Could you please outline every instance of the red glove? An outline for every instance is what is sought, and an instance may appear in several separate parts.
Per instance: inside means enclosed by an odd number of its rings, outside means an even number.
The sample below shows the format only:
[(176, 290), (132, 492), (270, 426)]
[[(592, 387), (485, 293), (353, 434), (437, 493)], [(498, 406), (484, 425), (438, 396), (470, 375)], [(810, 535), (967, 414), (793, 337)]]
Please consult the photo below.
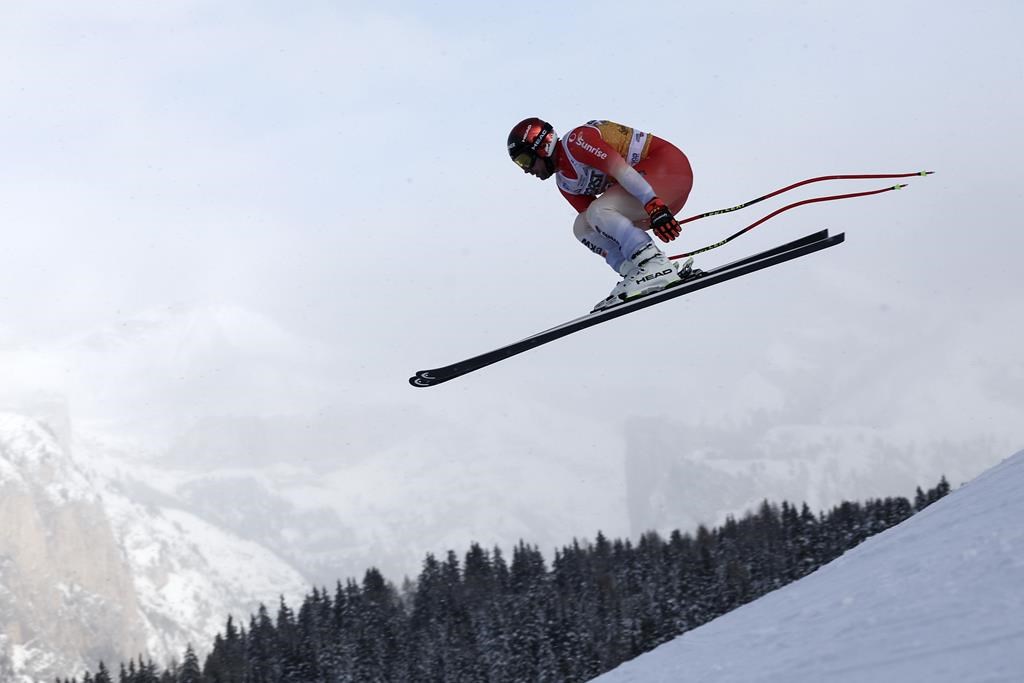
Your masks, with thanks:
[(654, 197), (644, 207), (650, 218), (650, 224), (656, 236), (662, 241), (667, 243), (677, 238), (681, 232), (681, 227), (671, 211), (663, 201), (658, 197)]

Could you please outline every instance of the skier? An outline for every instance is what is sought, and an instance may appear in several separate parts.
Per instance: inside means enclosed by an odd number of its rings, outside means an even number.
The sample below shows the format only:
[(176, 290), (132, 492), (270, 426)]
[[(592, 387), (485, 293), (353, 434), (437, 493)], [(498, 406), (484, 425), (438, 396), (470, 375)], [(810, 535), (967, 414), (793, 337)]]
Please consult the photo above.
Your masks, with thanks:
[(686, 155), (670, 143), (651, 134), (609, 121), (595, 120), (573, 129), (560, 140), (551, 124), (532, 116), (515, 125), (508, 136), (508, 154), (522, 170), (543, 180), (555, 175), (558, 189), (578, 212), (573, 228), (576, 238), (591, 251), (604, 257), (609, 266), (622, 277), (608, 296), (593, 307), (595, 312), (682, 282), (692, 271), (692, 257), (676, 268), (645, 231), (650, 229), (664, 242), (670, 242), (680, 235), (680, 226), (674, 216), (685, 204), (692, 186), (692, 171)]

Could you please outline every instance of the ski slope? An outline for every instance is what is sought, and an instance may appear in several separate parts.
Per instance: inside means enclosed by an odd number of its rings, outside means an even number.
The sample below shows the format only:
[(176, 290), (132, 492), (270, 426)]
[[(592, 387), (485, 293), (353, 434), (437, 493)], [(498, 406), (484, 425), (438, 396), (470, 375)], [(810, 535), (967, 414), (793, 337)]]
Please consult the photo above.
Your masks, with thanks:
[(874, 537), (818, 571), (688, 633), (593, 680), (603, 683), (712, 682), (716, 683), (774, 681), (787, 683), (921, 681), (934, 683), (1024, 681), (1024, 454), (1023, 450), (905, 522)]

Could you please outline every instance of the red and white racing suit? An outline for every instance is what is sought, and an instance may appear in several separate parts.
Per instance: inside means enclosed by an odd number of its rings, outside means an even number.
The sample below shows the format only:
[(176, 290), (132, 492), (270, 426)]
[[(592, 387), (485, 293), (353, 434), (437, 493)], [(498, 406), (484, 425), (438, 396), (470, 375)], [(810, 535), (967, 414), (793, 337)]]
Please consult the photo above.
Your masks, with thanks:
[(655, 196), (661, 197), (673, 213), (680, 212), (687, 199), (693, 183), (692, 170), (685, 154), (669, 142), (650, 134), (611, 121), (595, 120), (573, 129), (558, 141), (556, 183), (562, 194), (579, 213), (574, 225), (574, 234), (585, 246), (604, 257), (611, 267), (621, 273), (626, 260), (649, 243), (649, 218), (643, 206)]

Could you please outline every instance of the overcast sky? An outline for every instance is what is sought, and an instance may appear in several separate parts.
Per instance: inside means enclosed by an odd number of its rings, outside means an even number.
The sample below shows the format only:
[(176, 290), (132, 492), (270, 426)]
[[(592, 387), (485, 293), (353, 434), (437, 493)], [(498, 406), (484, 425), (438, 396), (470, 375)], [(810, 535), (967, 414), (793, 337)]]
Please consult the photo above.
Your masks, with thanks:
[[(627, 3), (223, 2), (4, 2), (0, 8), (0, 350), (7, 354), (43, 348), (96, 326), (114, 325), (153, 308), (227, 303), (273, 320), (289, 333), (338, 353), (319, 379), (343, 393), (453, 412), (509, 393), (592, 416), (692, 412), (710, 420), (739, 408), (771, 408), (786, 397), (736, 390), (734, 382), (763, 365), (823, 364), (815, 382), (832, 379), (825, 358), (869, 372), (921, 362), (922, 350), (987, 362), (1004, 383), (991, 391), (1024, 408), (1024, 379), (1018, 343), (1024, 324), (1020, 161), (1024, 153), (1024, 59), (1018, 35), (1024, 16), (1020, 2), (761, 2), (684, 3), (668, 1)], [(805, 207), (786, 213), (696, 263), (708, 267), (825, 227), (848, 234), (843, 246), (613, 323), (436, 389), (412, 390), (405, 381), (415, 370), (454, 362), (582, 314), (611, 289), (615, 276), (571, 237), (573, 213), (552, 184), (524, 176), (508, 159), (503, 146), (510, 125), (529, 115), (543, 116), (561, 132), (595, 117), (611, 119), (666, 137), (688, 153), (696, 174), (685, 216), (734, 205), (803, 178), (827, 174), (935, 170), (900, 193)], [(670, 253), (711, 243), (791, 200), (891, 185), (880, 181), (823, 183), (750, 209), (688, 225)], [(935, 382), (946, 370), (932, 365), (906, 382), (923, 381), (907, 397), (957, 390)], [(679, 390), (707, 393), (707, 400), (679, 405)]]

